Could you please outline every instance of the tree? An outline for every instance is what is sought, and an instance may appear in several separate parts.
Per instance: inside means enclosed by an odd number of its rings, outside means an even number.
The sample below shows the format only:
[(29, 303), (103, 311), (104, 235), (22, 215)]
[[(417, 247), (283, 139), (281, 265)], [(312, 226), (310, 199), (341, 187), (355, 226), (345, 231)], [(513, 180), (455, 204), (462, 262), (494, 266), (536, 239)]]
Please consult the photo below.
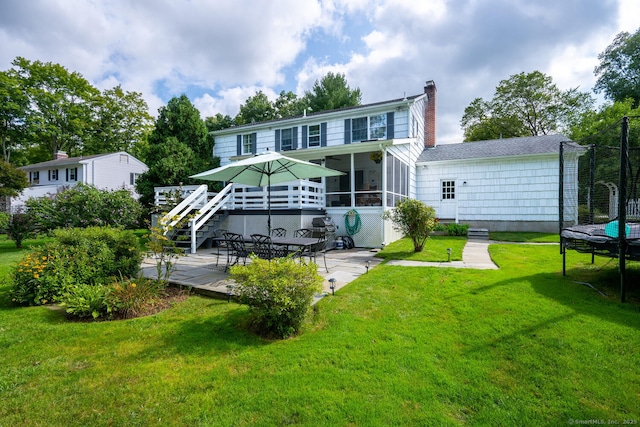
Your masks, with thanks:
[(277, 118), (285, 118), (302, 115), (306, 107), (306, 102), (304, 98), (299, 98), (291, 91), (286, 92), (282, 90), (274, 103)]
[(266, 94), (259, 90), (254, 96), (248, 98), (244, 104), (240, 106), (240, 110), (234, 121), (239, 125), (267, 121), (277, 118), (275, 107), (269, 100)]
[(565, 91), (559, 90), (550, 77), (538, 71), (527, 73), (520, 73), (500, 82), (496, 89), (493, 100), (487, 101), (477, 98), (466, 108), (461, 123), (465, 136), (465, 141), (529, 135), (533, 136), (566, 131), (593, 104), (593, 100), (589, 94), (580, 92), (576, 88)]
[(28, 98), (16, 73), (11, 70), (0, 72), (0, 145), (2, 149), (2, 159), (6, 162), (10, 162), (12, 152), (20, 147), (24, 134), (25, 124), (29, 102)]
[(317, 112), (336, 109), (346, 107), (361, 105), (361, 93), (359, 88), (351, 89), (348, 85), (344, 74), (328, 72), (320, 81), (316, 80), (312, 90), (305, 92), (304, 100), (306, 104), (313, 112)]
[(22, 81), (29, 97), (30, 107), (27, 113), (26, 123), (29, 132), (37, 142), (48, 150), (48, 158), (31, 158), (32, 162), (47, 160), (51, 159), (58, 150), (64, 150), (73, 155), (82, 153), (82, 145), (92, 121), (92, 104), (99, 91), (94, 87), (77, 72), (70, 73), (67, 69), (58, 64), (32, 61), (19, 57), (13, 61), (14, 70)]
[(86, 140), (83, 147), (83, 154), (98, 154), (125, 151), (130, 153), (142, 160), (146, 137), (153, 127), (152, 117), (148, 114), (148, 105), (139, 92), (125, 92), (119, 85), (111, 89), (104, 90), (101, 95), (95, 98), (93, 109), (94, 120), (91, 125), (91, 134)]
[(594, 74), (598, 77), (594, 89), (596, 93), (604, 92), (605, 96), (612, 101), (623, 101), (627, 98), (632, 98), (634, 107), (640, 106), (640, 28), (632, 35), (627, 32), (620, 32), (614, 40), (598, 57), (600, 63), (594, 70)]
[(28, 187), (29, 183), (25, 173), (11, 164), (3, 160), (0, 160), (0, 198), (5, 197), (15, 197), (19, 195), (24, 188)]
[(394, 230), (401, 232), (405, 236), (411, 238), (414, 246), (414, 252), (422, 252), (425, 244), (431, 232), (435, 227), (435, 209), (418, 200), (412, 199), (405, 199), (397, 203), (395, 209), (384, 212), (383, 219), (390, 219), (393, 223)]

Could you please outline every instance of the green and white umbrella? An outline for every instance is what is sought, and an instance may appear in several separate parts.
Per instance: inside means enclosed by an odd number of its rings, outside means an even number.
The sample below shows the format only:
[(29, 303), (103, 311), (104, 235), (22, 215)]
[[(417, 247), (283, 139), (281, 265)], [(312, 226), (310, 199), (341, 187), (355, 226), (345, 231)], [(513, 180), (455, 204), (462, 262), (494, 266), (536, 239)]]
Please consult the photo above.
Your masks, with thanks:
[(275, 152), (267, 151), (239, 161), (191, 176), (191, 178), (212, 181), (223, 181), (259, 187), (267, 186), (268, 196), (268, 234), (271, 234), (271, 216), (270, 185), (303, 179), (342, 175), (345, 173), (309, 162), (290, 158)]

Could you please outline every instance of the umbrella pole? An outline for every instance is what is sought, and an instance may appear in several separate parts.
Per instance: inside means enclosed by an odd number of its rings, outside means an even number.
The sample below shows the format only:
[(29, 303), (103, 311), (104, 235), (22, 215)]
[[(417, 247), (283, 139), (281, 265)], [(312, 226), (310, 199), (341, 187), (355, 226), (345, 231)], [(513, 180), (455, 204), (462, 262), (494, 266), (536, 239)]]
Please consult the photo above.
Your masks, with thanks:
[[(269, 173), (268, 178), (268, 235), (270, 239), (271, 233), (271, 200), (270, 196), (271, 192), (270, 183), (270, 177), (271, 175)], [(268, 255), (270, 261), (271, 259), (271, 245), (269, 245), (268, 250)]]

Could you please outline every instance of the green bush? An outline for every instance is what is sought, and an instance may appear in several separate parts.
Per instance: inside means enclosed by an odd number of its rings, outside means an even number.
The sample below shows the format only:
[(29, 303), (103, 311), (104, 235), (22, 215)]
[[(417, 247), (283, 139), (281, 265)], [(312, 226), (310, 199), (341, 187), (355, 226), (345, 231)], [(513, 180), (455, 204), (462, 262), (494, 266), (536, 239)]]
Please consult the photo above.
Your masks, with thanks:
[(6, 231), (9, 238), (14, 241), (16, 248), (22, 248), (22, 242), (26, 239), (36, 235), (33, 218), (30, 214), (19, 211), (11, 215)]
[(395, 208), (384, 213), (383, 218), (390, 219), (393, 223), (393, 228), (397, 231), (401, 232), (405, 236), (411, 238), (414, 246), (414, 252), (422, 252), (427, 239), (436, 225), (435, 209), (418, 200), (407, 198), (397, 203)]
[(446, 230), (448, 235), (451, 236), (466, 236), (468, 232), (469, 226), (468, 224), (461, 224), (451, 223), (446, 225)]
[(94, 318), (92, 319), (104, 318), (112, 314), (113, 308), (110, 303), (110, 297), (111, 288), (107, 286), (76, 285), (69, 288), (67, 292), (62, 296), (61, 300), (62, 304), (66, 309), (67, 314), (79, 318)]
[(92, 226), (102, 226), (121, 227), (127, 229), (139, 228), (142, 215), (142, 207), (132, 196), (130, 192), (124, 189), (116, 190), (100, 190), (92, 186), (80, 184), (65, 190), (52, 197), (32, 198), (26, 202), (27, 210), (31, 214), (38, 229), (44, 231), (59, 228), (82, 228)]
[(165, 288), (163, 282), (140, 277), (138, 278), (116, 283), (110, 287), (110, 297), (108, 301), (115, 311), (123, 318), (133, 318), (143, 314), (144, 309), (155, 304), (162, 295)]
[(33, 304), (37, 305), (59, 301), (61, 296), (73, 286), (80, 285), (98, 286), (112, 283), (115, 277), (135, 277), (139, 269), (141, 258), (141, 251), (138, 245), (138, 240), (133, 231), (108, 228), (92, 227), (85, 229), (60, 229), (53, 233), (54, 240), (46, 244), (37, 251), (26, 255), (11, 272), (11, 278), (13, 282), (12, 300), (20, 304)]
[(231, 268), (231, 278), (237, 282), (235, 292), (239, 302), (248, 305), (250, 309), (252, 323), (258, 333), (265, 336), (272, 336), (284, 338), (297, 334), (310, 311), (311, 305), (315, 294), (321, 292), (323, 280), (317, 273), (317, 266), (313, 263), (301, 263), (291, 258), (280, 258), (269, 261), (253, 257), (250, 265), (244, 266), (236, 265)]

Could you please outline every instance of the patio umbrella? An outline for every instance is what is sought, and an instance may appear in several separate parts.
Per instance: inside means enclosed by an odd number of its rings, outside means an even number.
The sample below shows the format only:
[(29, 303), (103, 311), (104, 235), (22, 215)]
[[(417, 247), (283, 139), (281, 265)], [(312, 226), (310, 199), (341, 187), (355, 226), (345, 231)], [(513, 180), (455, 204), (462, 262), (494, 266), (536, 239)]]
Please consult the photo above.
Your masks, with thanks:
[(267, 151), (239, 161), (191, 176), (191, 178), (212, 181), (221, 181), (237, 183), (252, 186), (262, 187), (267, 186), (268, 196), (268, 235), (271, 235), (271, 205), (270, 196), (271, 192), (270, 185), (301, 179), (343, 175), (344, 173), (309, 162), (290, 158), (275, 152)]

